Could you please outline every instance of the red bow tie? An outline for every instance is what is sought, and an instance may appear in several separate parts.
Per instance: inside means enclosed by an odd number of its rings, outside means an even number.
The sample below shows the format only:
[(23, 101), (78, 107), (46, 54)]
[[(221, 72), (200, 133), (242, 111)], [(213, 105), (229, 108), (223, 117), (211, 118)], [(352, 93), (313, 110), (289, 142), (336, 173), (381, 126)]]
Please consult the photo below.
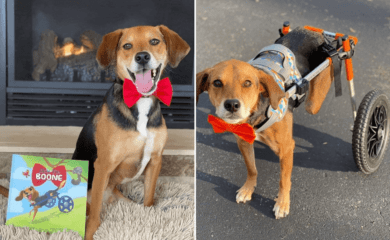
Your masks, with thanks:
[(255, 132), (252, 126), (247, 123), (237, 124), (229, 124), (227, 123), (223, 120), (214, 116), (210, 115), (208, 115), (208, 121), (212, 126), (215, 133), (222, 133), (226, 131), (231, 132), (238, 135), (240, 138), (247, 142), (251, 144), (253, 144), (254, 141), (256, 137)]
[(34, 165), (32, 172), (32, 182), (34, 186), (39, 186), (46, 182), (48, 180), (52, 182), (55, 186), (59, 187), (62, 181), (66, 180), (67, 175), (65, 166), (61, 165), (54, 168), (52, 172), (47, 171), (45, 167), (42, 165), (38, 163)]
[[(156, 96), (159, 100), (165, 104), (165, 105), (170, 106), (173, 92), (171, 83), (170, 82), (168, 77), (165, 78), (160, 80), (157, 85), (157, 88), (152, 95)], [(123, 95), (124, 101), (129, 108), (131, 108), (143, 95), (137, 91), (137, 89), (135, 85), (132, 80), (128, 79), (124, 79), (123, 90)]]

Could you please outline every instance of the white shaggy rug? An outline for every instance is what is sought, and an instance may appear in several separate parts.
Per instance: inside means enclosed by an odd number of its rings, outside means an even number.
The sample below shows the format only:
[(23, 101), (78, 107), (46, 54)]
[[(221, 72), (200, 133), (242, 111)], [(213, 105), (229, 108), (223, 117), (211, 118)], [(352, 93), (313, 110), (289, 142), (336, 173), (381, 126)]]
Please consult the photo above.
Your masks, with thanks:
[[(135, 202), (129, 202), (121, 200), (114, 203), (103, 206), (103, 210), (101, 216), (101, 224), (94, 236), (95, 240), (119, 239), (150, 240), (160, 240), (164, 239), (173, 240), (181, 240), (194, 239), (194, 189), (189, 185), (163, 181), (159, 179), (156, 189), (155, 200), (155, 206), (148, 208), (143, 207), (143, 191), (144, 187), (142, 179), (121, 187), (122, 192)], [(9, 226), (5, 226), (6, 212), (8, 199), (0, 195), (0, 240), (81, 240), (80, 236), (74, 232), (68, 231), (54, 233), (50, 235), (25, 228)], [(0, 184), (8, 188), (9, 182), (4, 179), (0, 179)]]

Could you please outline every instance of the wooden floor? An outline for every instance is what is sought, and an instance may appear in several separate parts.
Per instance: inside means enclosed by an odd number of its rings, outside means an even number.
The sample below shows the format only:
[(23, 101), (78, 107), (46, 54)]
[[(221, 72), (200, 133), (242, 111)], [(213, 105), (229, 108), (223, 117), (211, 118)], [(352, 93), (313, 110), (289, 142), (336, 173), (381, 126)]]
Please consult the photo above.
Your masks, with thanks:
[[(80, 127), (58, 127), (36, 126), (0, 126), (0, 152), (35, 152), (58, 153), (73, 153), (78, 136), (82, 128)], [(168, 134), (169, 138), (164, 151), (164, 155), (194, 155), (194, 130), (190, 129), (168, 129)]]

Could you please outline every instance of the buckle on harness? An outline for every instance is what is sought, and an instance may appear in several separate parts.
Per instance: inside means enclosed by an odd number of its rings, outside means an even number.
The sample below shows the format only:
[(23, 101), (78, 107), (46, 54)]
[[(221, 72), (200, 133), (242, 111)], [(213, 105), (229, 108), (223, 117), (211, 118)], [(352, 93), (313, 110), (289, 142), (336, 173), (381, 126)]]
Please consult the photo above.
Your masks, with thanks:
[(304, 95), (300, 98), (296, 97), (294, 105), (294, 108), (296, 108), (300, 106), (305, 100), (306, 96), (306, 92), (308, 91), (309, 87), (309, 83), (306, 79), (302, 79), (301, 83), (300, 84), (296, 84), (296, 94), (299, 95)]
[(309, 83), (306, 79), (302, 79), (301, 83), (300, 84), (296, 84), (296, 94), (301, 95), (305, 94), (308, 91), (309, 87)]

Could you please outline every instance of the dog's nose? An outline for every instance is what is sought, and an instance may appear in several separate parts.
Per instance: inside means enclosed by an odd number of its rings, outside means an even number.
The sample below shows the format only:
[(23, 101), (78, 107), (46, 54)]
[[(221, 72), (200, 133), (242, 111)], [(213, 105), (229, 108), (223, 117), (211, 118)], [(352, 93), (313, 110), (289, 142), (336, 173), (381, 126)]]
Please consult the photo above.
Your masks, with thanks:
[(234, 113), (235, 112), (240, 108), (240, 104), (239, 100), (235, 99), (229, 99), (231, 100), (226, 100), (224, 104), (225, 109), (230, 112)]
[(141, 65), (148, 63), (150, 59), (150, 54), (146, 52), (140, 52), (138, 53), (137, 53), (135, 57), (135, 61), (139, 64), (143, 64)]

